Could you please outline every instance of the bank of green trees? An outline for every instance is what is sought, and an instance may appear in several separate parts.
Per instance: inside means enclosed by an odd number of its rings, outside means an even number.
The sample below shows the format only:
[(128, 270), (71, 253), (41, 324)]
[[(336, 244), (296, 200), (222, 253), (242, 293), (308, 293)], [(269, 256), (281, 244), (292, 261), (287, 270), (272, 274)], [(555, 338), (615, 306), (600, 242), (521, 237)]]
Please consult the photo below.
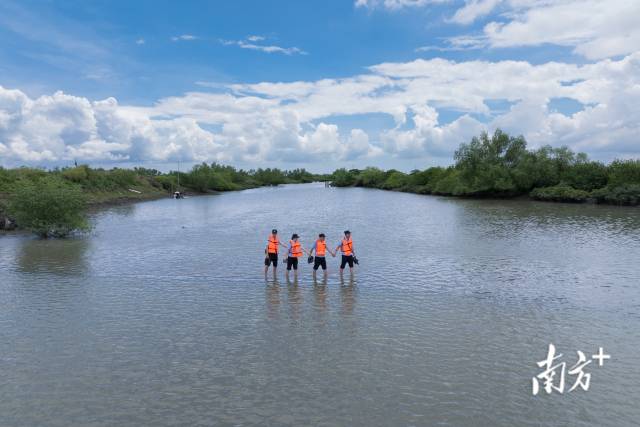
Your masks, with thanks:
[(215, 163), (210, 164), (202, 163), (185, 172), (174, 171), (163, 173), (155, 169), (143, 168), (126, 169), (116, 168), (111, 169), (93, 168), (86, 165), (59, 169), (47, 170), (26, 167), (13, 169), (0, 168), (0, 228), (4, 227), (10, 217), (22, 228), (30, 230), (43, 237), (67, 235), (75, 230), (87, 230), (86, 207), (93, 204), (110, 203), (126, 200), (143, 200), (167, 196), (175, 191), (198, 193), (238, 190), (268, 185), (309, 182), (329, 178), (312, 174), (304, 169), (284, 170), (273, 168), (244, 170)]
[(498, 130), (493, 135), (483, 134), (460, 146), (454, 156), (455, 164), (448, 167), (433, 167), (423, 170), (415, 170), (408, 174), (395, 170), (384, 171), (378, 168), (354, 169), (350, 170), (340, 169), (333, 172), (332, 181), (334, 186), (357, 186), (426, 194), (474, 197), (513, 197), (528, 195), (537, 200), (573, 202), (584, 202), (591, 199), (599, 203), (625, 205), (638, 205), (640, 201), (640, 160), (616, 160), (608, 165), (589, 160), (585, 153), (575, 153), (566, 147), (555, 148), (548, 146), (529, 151), (524, 137), (514, 137)]

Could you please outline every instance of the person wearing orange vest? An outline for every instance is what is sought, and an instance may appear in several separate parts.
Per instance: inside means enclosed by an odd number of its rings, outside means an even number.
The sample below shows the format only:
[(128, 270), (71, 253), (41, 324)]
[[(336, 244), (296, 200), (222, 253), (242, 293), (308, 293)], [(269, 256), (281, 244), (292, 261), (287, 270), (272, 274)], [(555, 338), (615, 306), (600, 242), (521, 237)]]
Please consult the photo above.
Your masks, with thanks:
[(302, 257), (303, 253), (308, 253), (302, 246), (299, 240), (299, 236), (294, 233), (291, 238), (289, 247), (288, 252), (287, 265), (286, 276), (288, 280), (289, 272), (293, 267), (294, 275), (297, 279), (298, 258)]
[(316, 276), (316, 272), (320, 266), (322, 267), (325, 278), (327, 275), (327, 267), (326, 260), (325, 256), (327, 251), (334, 256), (336, 254), (329, 249), (328, 250), (325, 239), (325, 234), (321, 233), (320, 234), (309, 254), (311, 256), (315, 250), (315, 253), (313, 271), (313, 277), (315, 281)]
[(345, 236), (335, 250), (337, 252), (339, 249), (342, 253), (342, 258), (340, 268), (341, 275), (347, 263), (349, 264), (350, 270), (353, 273), (353, 267), (354, 263), (355, 255), (353, 244), (350, 231), (348, 230), (344, 231)]
[(286, 248), (286, 246), (279, 241), (277, 234), (277, 230), (273, 229), (271, 234), (268, 238), (267, 245), (265, 249), (265, 276), (267, 275), (268, 269), (271, 264), (273, 264), (273, 273), (275, 278), (278, 261), (278, 247), (281, 246)]

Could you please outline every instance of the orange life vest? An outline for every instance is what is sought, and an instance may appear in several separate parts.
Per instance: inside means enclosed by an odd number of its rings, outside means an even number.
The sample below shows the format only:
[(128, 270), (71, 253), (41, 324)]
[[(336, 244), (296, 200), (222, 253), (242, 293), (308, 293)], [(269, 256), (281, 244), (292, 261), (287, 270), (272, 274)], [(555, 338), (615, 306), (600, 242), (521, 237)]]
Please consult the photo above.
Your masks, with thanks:
[(278, 237), (273, 234), (269, 236), (268, 241), (268, 253), (278, 253), (278, 248), (279, 242)]
[(324, 257), (326, 253), (326, 241), (317, 240), (316, 243), (316, 256), (320, 257)]
[(345, 256), (349, 256), (352, 255), (352, 242), (351, 238), (348, 239), (344, 238), (342, 240), (341, 250)]
[(303, 253), (301, 247), (301, 245), (299, 241), (290, 240), (291, 249), (290, 250), (290, 256), (293, 257), (301, 257)]

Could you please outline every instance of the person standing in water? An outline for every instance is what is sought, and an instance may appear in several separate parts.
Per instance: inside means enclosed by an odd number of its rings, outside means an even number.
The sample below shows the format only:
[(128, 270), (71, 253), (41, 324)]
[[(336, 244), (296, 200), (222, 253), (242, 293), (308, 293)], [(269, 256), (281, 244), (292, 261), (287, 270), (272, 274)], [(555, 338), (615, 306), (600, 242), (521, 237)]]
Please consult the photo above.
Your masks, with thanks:
[(267, 275), (268, 269), (271, 264), (273, 264), (273, 272), (274, 278), (276, 275), (276, 270), (278, 262), (278, 247), (281, 246), (285, 248), (287, 247), (279, 241), (277, 234), (278, 233), (276, 229), (273, 229), (268, 239), (267, 245), (265, 249), (265, 270), (264, 268), (265, 278)]
[[(344, 237), (339, 245), (336, 247), (335, 252), (341, 250), (342, 254), (342, 258), (340, 268), (340, 274), (342, 275), (345, 265), (349, 264), (350, 269), (350, 273), (353, 273), (353, 269), (355, 254), (353, 246), (353, 242), (351, 238), (351, 234), (349, 230), (345, 230), (344, 233)], [(333, 255), (335, 258), (335, 253)]]
[(293, 267), (294, 273), (294, 278), (297, 279), (298, 260), (306, 251), (302, 246), (299, 240), (299, 236), (294, 233), (291, 238), (289, 247), (288, 251), (287, 266), (286, 275), (287, 281), (289, 278), (289, 272)]
[(320, 233), (318, 238), (315, 243), (313, 248), (309, 252), (309, 256), (312, 256), (315, 250), (314, 264), (313, 267), (313, 279), (316, 280), (316, 272), (320, 266), (322, 267), (325, 279), (327, 276), (327, 266), (325, 257), (327, 250), (331, 255), (335, 257), (335, 253), (328, 249), (326, 243), (325, 238), (325, 234)]

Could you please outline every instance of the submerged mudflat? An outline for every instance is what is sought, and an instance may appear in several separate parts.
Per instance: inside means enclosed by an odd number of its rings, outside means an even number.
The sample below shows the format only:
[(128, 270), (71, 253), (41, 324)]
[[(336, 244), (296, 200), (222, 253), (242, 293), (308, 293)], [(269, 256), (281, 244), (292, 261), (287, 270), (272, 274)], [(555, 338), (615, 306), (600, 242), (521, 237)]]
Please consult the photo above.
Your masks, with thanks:
[[(168, 199), (110, 208), (95, 215), (92, 235), (68, 240), (38, 240), (22, 235), (0, 237), (0, 372), (0, 425), (169, 425), (173, 424), (410, 425), (633, 425), (640, 416), (640, 355), (637, 350), (640, 343), (640, 216), (634, 208), (562, 205), (516, 201), (460, 200), (356, 188), (325, 188), (321, 183), (250, 190), (181, 200)], [(298, 283), (287, 283), (280, 268), (278, 281), (264, 281), (262, 260), (268, 232), (275, 226), (285, 240), (295, 231), (308, 247), (320, 231), (334, 248), (344, 228), (352, 231), (360, 263), (353, 280), (337, 276), (338, 258), (330, 258), (328, 282), (312, 282), (310, 265), (302, 264)], [(559, 394), (532, 396), (531, 378), (541, 372), (535, 363), (545, 358), (548, 344), (553, 342), (571, 366), (577, 359), (577, 349), (591, 355), (602, 346), (612, 357), (606, 365), (585, 368), (592, 374), (590, 390)]]

